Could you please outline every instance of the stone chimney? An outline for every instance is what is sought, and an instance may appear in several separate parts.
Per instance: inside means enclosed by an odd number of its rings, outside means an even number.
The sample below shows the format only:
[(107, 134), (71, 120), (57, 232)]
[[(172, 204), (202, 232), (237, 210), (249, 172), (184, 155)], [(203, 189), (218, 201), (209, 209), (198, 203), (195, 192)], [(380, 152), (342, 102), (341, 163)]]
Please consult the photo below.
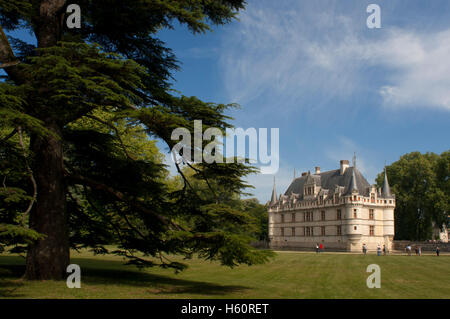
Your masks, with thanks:
[(315, 169), (315, 173), (316, 175), (320, 174), (320, 167), (316, 166)]
[(349, 161), (347, 160), (341, 160), (340, 163), (340, 175), (342, 175), (346, 172), (345, 171), (349, 166)]

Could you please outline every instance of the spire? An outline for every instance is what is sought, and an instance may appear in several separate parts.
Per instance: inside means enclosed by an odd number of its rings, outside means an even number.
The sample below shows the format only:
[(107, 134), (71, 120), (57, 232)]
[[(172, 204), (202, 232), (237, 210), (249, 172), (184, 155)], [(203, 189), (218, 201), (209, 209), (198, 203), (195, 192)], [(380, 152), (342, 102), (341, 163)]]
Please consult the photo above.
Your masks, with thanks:
[(349, 187), (347, 191), (347, 194), (358, 193), (359, 191), (357, 186), (356, 175), (356, 153), (354, 153), (353, 159), (353, 163), (352, 174)]
[(384, 171), (384, 181), (382, 189), (382, 197), (385, 198), (391, 198), (392, 196), (389, 185), (387, 175), (386, 166), (385, 164)]
[(270, 203), (271, 205), (275, 205), (277, 202), (276, 186), (275, 183), (275, 177), (274, 175), (274, 180), (272, 194)]
[[(359, 190), (358, 189), (356, 181), (356, 174), (355, 176), (356, 167), (354, 166), (352, 170), (352, 174), (349, 188), (347, 192), (349, 194), (354, 193), (356, 192), (357, 194)], [(354, 165), (355, 163), (355, 156), (354, 158)]]

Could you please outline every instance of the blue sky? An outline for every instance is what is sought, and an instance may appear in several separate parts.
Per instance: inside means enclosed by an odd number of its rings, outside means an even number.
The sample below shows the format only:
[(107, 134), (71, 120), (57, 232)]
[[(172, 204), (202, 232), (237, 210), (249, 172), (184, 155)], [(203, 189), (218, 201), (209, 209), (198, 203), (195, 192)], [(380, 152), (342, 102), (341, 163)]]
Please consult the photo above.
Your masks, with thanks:
[[(174, 51), (181, 63), (182, 70), (174, 74), (176, 81), (173, 86), (185, 95), (194, 95), (206, 101), (241, 104), (241, 109), (230, 113), (235, 119), (232, 124), (244, 128), (280, 128), (280, 168), (276, 176), (278, 193), (284, 192), (292, 180), (295, 168), (298, 174), (304, 171), (314, 171), (314, 166), (320, 166), (322, 171), (336, 169), (340, 159), (352, 160), (353, 152), (357, 153), (357, 165), (371, 184), (382, 169), (385, 161), (389, 164), (399, 159), (401, 155), (414, 151), (440, 153), (450, 148), (450, 1), (397, 1), (342, 1), (250, 0), (246, 10), (240, 14), (239, 20), (204, 35), (192, 35), (183, 27), (161, 31), (160, 36)], [(252, 192), (263, 204), (269, 199), (273, 181), (272, 175), (253, 175), (248, 181), (256, 187)], [(368, 29), (366, 8), (371, 2), (381, 6), (381, 29)]]
[[(314, 171), (314, 166), (320, 166), (322, 171), (336, 169), (341, 159), (350, 159), (356, 151), (358, 167), (372, 184), (385, 163), (392, 163), (405, 153), (414, 151), (439, 153), (449, 149), (450, 125), (450, 1), (396, 0), (342, 0), (338, 1), (326, 0), (248, 0), (247, 9), (240, 14), (239, 20), (217, 28), (205, 34), (193, 35), (182, 26), (160, 32), (160, 36), (174, 52), (181, 63), (181, 71), (174, 73), (174, 88), (187, 96), (196, 96), (206, 101), (241, 104), (241, 109), (230, 112), (235, 126), (245, 128), (280, 128), (280, 168), (276, 176), (278, 194), (284, 192), (293, 178), (294, 167), (298, 175), (304, 171)], [(263, 204), (269, 199), (273, 181), (273, 175), (251, 175), (247, 181), (255, 186), (252, 192)], [(381, 29), (368, 29), (366, 8), (371, 2), (381, 6)], [(32, 41), (30, 36), (19, 32), (20, 37)]]

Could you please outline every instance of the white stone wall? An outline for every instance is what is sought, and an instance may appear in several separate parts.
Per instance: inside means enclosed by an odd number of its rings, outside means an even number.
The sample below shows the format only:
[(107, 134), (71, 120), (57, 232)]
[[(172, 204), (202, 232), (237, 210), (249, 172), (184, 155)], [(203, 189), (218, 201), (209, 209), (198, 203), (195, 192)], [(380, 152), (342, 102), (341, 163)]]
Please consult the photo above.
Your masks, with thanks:
[[(362, 200), (354, 201), (341, 199), (338, 205), (324, 205), (298, 206), (294, 209), (277, 207), (269, 209), (269, 233), (272, 248), (314, 248), (316, 243), (322, 243), (327, 247), (334, 249), (356, 251), (361, 251), (364, 242), (370, 250), (376, 250), (377, 245), (386, 245), (387, 249), (391, 251), (394, 232), (394, 214), (395, 200), (377, 202), (371, 203), (367, 197), (365, 202), (362, 197), (358, 196)], [(313, 227), (315, 236), (304, 236), (304, 227)], [(304, 222), (304, 214), (308, 212), (313, 212), (313, 220)], [(341, 209), (341, 220), (337, 220), (337, 209)], [(370, 209), (374, 209), (374, 218), (370, 220)], [(325, 226), (325, 235), (321, 236), (321, 226)], [(337, 226), (341, 226), (341, 236), (337, 235)], [(374, 235), (370, 236), (370, 226), (374, 226)], [(325, 222), (321, 218), (321, 211), (325, 211)], [(284, 228), (284, 236), (281, 236), (281, 228)], [(295, 235), (291, 234), (293, 226), (295, 230)], [(281, 214), (284, 214), (284, 221), (282, 222)], [(353, 216), (356, 208), (356, 218)], [(295, 220), (291, 219), (294, 213)]]

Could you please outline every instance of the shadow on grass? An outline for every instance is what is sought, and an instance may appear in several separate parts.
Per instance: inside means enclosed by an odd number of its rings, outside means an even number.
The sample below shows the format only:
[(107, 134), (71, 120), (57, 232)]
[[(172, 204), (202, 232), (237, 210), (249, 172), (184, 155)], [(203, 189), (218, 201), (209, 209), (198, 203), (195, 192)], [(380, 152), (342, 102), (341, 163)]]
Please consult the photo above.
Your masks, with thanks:
[[(75, 258), (70, 262), (81, 266), (82, 283), (95, 286), (102, 285), (106, 286), (111, 285), (121, 286), (125, 289), (134, 288), (148, 288), (148, 293), (156, 295), (173, 294), (223, 295), (228, 293), (241, 292), (249, 289), (249, 287), (233, 285), (223, 285), (207, 282), (181, 279), (159, 274), (152, 274), (147, 271), (137, 269), (132, 266), (124, 266), (122, 262), (118, 261), (108, 261), (84, 258), (80, 259)], [(25, 267), (22, 260), (5, 260), (13, 257), (0, 257), (0, 297), (22, 297), (14, 292), (26, 283), (20, 279), (24, 273)], [(122, 269), (126, 267), (130, 267), (127, 269)]]
[(16, 293), (16, 290), (23, 285), (21, 278), (24, 273), (25, 268), (23, 265), (11, 264), (4, 265), (0, 263), (0, 298), (16, 298), (25, 297), (21, 294)]

